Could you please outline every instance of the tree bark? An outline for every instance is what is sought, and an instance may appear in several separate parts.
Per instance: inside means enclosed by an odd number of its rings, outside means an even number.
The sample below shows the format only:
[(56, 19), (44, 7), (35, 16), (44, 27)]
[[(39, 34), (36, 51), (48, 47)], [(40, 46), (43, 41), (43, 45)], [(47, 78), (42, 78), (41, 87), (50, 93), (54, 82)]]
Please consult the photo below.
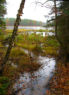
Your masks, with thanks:
[(19, 10), (18, 11), (17, 17), (15, 22), (13, 32), (9, 42), (9, 46), (7, 50), (6, 54), (3, 61), (2, 70), (4, 67), (4, 66), (7, 62), (9, 58), (12, 47), (14, 41), (18, 30), (18, 27), (20, 23), (20, 17), (22, 14), (24, 8), (25, 2), (25, 0), (22, 0), (20, 6)]
[(61, 46), (63, 46), (63, 45), (57, 34), (57, 11), (56, 0), (54, 0), (54, 4), (55, 14), (55, 35), (57, 39)]

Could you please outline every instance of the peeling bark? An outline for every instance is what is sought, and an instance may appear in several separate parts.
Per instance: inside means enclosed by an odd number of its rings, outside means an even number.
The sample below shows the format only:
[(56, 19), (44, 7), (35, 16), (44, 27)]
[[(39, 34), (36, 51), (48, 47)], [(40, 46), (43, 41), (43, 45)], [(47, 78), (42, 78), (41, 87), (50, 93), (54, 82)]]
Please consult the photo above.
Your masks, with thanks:
[(22, 0), (20, 6), (19, 10), (18, 11), (17, 17), (15, 22), (13, 32), (9, 42), (9, 46), (7, 50), (6, 54), (4, 58), (2, 66), (2, 71), (4, 67), (4, 66), (7, 62), (9, 58), (12, 47), (16, 36), (17, 35), (18, 27), (20, 23), (20, 16), (22, 16), (23, 11), (25, 3), (25, 0)]

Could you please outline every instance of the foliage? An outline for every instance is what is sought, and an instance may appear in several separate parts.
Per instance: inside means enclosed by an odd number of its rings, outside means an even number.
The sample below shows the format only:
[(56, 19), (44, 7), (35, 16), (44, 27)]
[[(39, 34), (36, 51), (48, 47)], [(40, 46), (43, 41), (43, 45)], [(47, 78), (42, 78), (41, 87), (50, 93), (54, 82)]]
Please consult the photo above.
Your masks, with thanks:
[(8, 78), (6, 77), (0, 77), (0, 95), (6, 95), (8, 87), (9, 87), (10, 82)]
[(0, 32), (2, 32), (2, 29), (6, 28), (5, 27), (4, 15), (6, 14), (6, 7), (5, 9), (6, 0), (0, 0)]
[(54, 27), (55, 25), (54, 20), (50, 20), (52, 21), (47, 21), (45, 28), (46, 27)]
[(66, 56), (67, 60), (68, 59), (69, 53), (69, 1), (65, 1), (63, 0), (63, 2), (61, 2), (61, 4), (59, 8), (60, 11), (62, 11), (58, 17), (57, 18), (57, 22), (58, 34), (57, 32), (58, 37), (60, 40), (62, 44), (61, 45), (61, 52), (62, 56)]
[(60, 51), (60, 55), (66, 57), (66, 61), (69, 57), (68, 58), (69, 54), (69, 1), (65, 0), (60, 1), (62, 0), (60, 0), (58, 3), (58, 0), (51, 0), (54, 2), (54, 6), (53, 6), (50, 14), (56, 13), (55, 14), (55, 16), (52, 16), (51, 20), (47, 21), (47, 25), (45, 25), (49, 27), (54, 26), (55, 27), (55, 31), (56, 37), (60, 45), (60, 49), (61, 47)]
[[(45, 24), (45, 23), (38, 21), (28, 19), (24, 19), (24, 21), (22, 18), (20, 25), (23, 26), (41, 26)], [(5, 21), (6, 21), (6, 25), (13, 26), (15, 21), (15, 18), (6, 18)]]

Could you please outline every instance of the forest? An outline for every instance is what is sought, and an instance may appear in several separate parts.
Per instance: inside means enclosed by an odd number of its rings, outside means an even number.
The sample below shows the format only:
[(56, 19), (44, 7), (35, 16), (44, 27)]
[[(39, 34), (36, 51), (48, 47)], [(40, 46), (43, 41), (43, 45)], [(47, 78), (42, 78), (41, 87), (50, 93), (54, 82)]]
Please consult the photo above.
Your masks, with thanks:
[[(21, 0), (11, 0), (13, 1), (7, 0), (0, 0), (0, 95), (69, 95), (69, 1), (65, 0)], [(16, 18), (12, 16), (11, 17), (7, 14), (10, 14), (10, 10), (13, 15), (16, 12), (11, 11), (11, 4), (12, 6), (15, 4), (15, 7), (19, 4), (18, 10), (16, 14)], [(34, 1), (34, 3), (36, 10), (33, 9), (33, 6), (31, 10), (32, 1), (33, 2)], [(26, 18), (22, 18), (22, 15), (23, 17), (25, 13), (23, 12), (27, 12), (28, 13)], [(32, 19), (35, 13), (37, 17), (37, 19), (36, 21), (34, 17), (33, 21)], [(30, 14), (29, 14), (31, 11), (32, 9), (34, 13), (31, 13), (31, 15), (30, 19), (28, 18)], [(13, 29), (11, 28), (6, 27), (9, 26), (13, 26)], [(43, 19), (45, 17), (45, 21), (43, 21)], [(39, 18), (41, 17), (41, 21), (38, 20), (40, 20)], [(43, 11), (41, 12), (42, 9), (44, 12), (43, 14)], [(16, 2), (14, 1), (18, 2), (18, 3), (14, 3)], [(9, 5), (9, 9), (8, 11), (8, 7)], [(14, 11), (17, 9), (18, 8), (14, 8), (16, 9)], [(7, 15), (7, 17), (4, 16)], [(21, 27), (21, 28), (18, 27), (22, 26)], [(21, 2), (20, 4), (19, 1)], [(48, 14), (46, 13), (49, 12)], [(46, 8), (46, 12), (45, 10)], [(43, 16), (44, 16), (43, 18), (42, 17)]]
[[(22, 19), (20, 23), (20, 26), (44, 26), (45, 24), (45, 23), (33, 20), (27, 19)], [(15, 18), (5, 18), (6, 25), (9, 26), (13, 26), (15, 21)]]

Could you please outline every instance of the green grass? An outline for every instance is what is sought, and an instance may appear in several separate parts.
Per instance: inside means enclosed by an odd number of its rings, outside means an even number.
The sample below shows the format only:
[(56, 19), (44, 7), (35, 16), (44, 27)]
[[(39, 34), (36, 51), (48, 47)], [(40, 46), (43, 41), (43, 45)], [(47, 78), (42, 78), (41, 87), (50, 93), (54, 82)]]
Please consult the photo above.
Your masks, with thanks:
[[(40, 29), (36, 30), (35, 28), (35, 30), (31, 29), (18, 29), (18, 32), (25, 32), (30, 31), (37, 32), (35, 31), (40, 32), (51, 32), (47, 29)], [(14, 31), (10, 29), (11, 30), (7, 29), (6, 32), (6, 33), (10, 33)], [(53, 31), (52, 30), (52, 32), (53, 32)]]
[[(55, 37), (56, 36), (47, 36), (49, 37), (45, 36), (47, 37), (43, 37), (40, 35), (35, 35), (34, 33), (30, 35), (23, 34), (25, 35), (18, 35), (17, 38), (16, 42), (17, 41), (15, 44), (20, 47), (27, 49), (31, 51), (39, 53), (40, 52), (43, 50), (44, 50), (46, 55), (52, 55), (56, 56), (59, 54), (57, 54), (59, 46), (59, 44)], [(43, 46), (41, 48), (40, 45), (42, 42)]]
[(47, 46), (56, 47), (54, 48), (59, 47), (59, 44), (55, 37), (56, 36), (49, 36), (45, 38), (45, 42), (44, 42), (46, 46)]
[(56, 36), (49, 36), (45, 38), (44, 42), (43, 49), (46, 55), (57, 56), (58, 56), (58, 50), (60, 45), (59, 44), (55, 37)]
[(58, 56), (58, 52), (57, 54), (58, 49), (53, 48), (55, 47), (48, 47), (50, 46), (46, 47), (43, 48), (44, 52), (46, 55), (55, 56), (55, 57)]
[(25, 52), (19, 48), (17, 47), (13, 48), (12, 48), (10, 56), (13, 58), (17, 58), (19, 55), (19, 57), (22, 56), (26, 56)]
[(0, 35), (0, 41), (4, 40), (4, 35)]

